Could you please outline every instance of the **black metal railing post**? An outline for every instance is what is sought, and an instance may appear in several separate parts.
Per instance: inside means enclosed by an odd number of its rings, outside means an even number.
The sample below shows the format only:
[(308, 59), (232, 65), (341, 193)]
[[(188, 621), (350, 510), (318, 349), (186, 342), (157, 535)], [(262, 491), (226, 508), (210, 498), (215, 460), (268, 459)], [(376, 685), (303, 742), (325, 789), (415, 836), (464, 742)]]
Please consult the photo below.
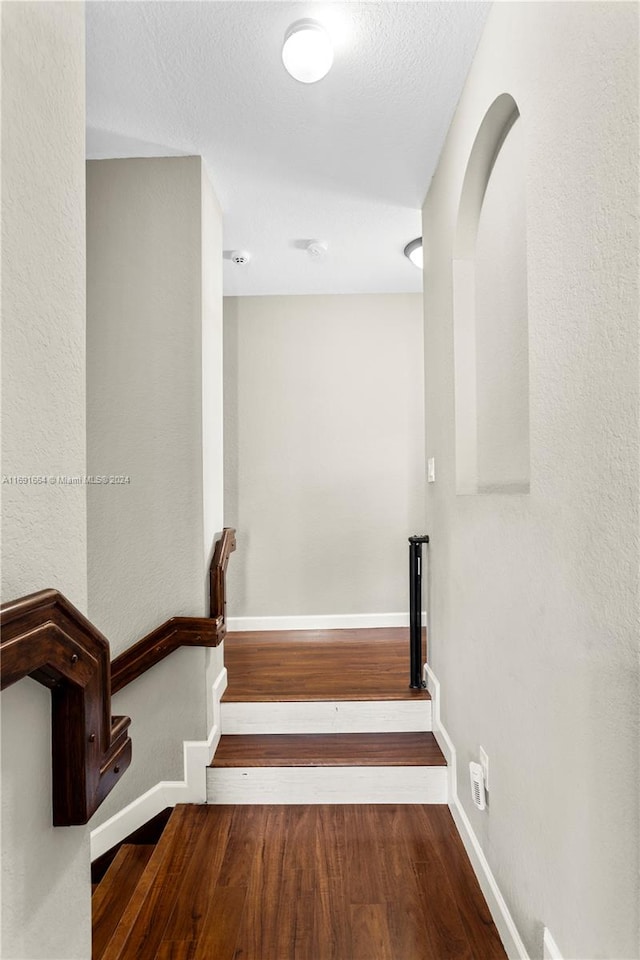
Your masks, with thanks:
[(410, 560), (410, 682), (410, 689), (422, 689), (424, 685), (422, 678), (422, 556), (422, 544), (429, 543), (429, 535), (415, 535), (408, 538), (410, 546), (409, 554)]

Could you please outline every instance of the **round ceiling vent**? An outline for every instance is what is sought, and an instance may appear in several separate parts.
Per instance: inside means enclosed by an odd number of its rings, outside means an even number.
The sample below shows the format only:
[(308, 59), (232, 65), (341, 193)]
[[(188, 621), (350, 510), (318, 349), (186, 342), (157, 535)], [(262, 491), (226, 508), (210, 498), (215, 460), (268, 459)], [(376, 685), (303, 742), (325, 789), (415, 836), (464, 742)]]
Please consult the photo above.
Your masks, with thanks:
[(240, 265), (246, 264), (250, 261), (251, 257), (250, 253), (243, 251), (233, 251), (230, 257), (233, 263)]

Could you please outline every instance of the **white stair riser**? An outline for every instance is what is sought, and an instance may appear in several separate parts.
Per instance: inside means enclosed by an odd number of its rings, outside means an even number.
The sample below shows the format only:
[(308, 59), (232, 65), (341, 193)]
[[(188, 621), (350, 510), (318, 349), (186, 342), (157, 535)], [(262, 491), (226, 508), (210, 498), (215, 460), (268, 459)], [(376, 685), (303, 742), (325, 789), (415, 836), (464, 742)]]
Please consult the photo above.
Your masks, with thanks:
[(446, 766), (424, 767), (388, 767), (372, 766), (322, 767), (268, 767), (212, 768), (207, 771), (207, 803), (212, 804), (277, 804), (424, 803), (447, 803), (447, 770)]
[(430, 700), (406, 700), (402, 701), (340, 701), (254, 702), (248, 703), (222, 702), (221, 721), (223, 735), (244, 734), (286, 734), (406, 732), (428, 732), (432, 730), (432, 705)]

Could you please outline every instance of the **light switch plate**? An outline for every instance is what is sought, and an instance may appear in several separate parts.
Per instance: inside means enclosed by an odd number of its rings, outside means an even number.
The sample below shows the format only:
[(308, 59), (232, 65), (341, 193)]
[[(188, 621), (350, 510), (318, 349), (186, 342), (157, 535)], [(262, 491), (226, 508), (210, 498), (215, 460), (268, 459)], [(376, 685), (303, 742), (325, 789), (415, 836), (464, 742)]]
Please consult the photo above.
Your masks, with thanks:
[(489, 791), (489, 759), (487, 754), (483, 747), (480, 747), (479, 751), (480, 763), (483, 770), (484, 781), (486, 790)]
[(428, 482), (435, 482), (435, 458), (428, 458), (427, 469), (427, 478)]

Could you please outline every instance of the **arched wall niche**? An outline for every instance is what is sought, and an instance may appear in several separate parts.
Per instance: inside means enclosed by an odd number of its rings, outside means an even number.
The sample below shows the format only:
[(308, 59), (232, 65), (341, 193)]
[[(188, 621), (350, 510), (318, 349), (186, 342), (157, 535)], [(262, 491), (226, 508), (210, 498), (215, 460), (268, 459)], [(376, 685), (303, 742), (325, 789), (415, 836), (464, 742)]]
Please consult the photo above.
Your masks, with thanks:
[(505, 93), (497, 98), (486, 113), (473, 144), (462, 187), (453, 250), (453, 304), (455, 369), (456, 485), (458, 494), (529, 493), (529, 398), (526, 227), (524, 180), (524, 147), (519, 109), (513, 97)]

